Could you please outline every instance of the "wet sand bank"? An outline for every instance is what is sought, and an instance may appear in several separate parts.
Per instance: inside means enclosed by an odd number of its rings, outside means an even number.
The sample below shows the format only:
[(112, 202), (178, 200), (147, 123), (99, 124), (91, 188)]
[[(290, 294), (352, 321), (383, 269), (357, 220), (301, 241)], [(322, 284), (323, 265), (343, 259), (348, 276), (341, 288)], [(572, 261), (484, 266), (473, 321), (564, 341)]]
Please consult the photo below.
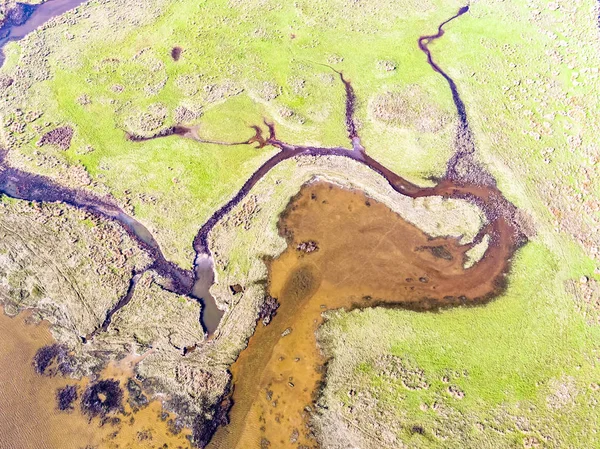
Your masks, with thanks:
[[(54, 343), (47, 321), (32, 325), (31, 314), (24, 313), (12, 319), (0, 312), (0, 367), (0, 449), (80, 449), (86, 447), (94, 447), (100, 449), (135, 448), (154, 449), (167, 444), (169, 448), (191, 448), (186, 436), (190, 433), (184, 430), (176, 436), (170, 432), (168, 420), (174, 417), (164, 413), (160, 401), (154, 401), (135, 412), (128, 403), (129, 395), (125, 384), (134, 375), (130, 359), (109, 365), (101, 374), (102, 379), (116, 379), (124, 392), (123, 413), (108, 414), (103, 423), (99, 417), (92, 419), (81, 411), (80, 400), (91, 379), (72, 379), (68, 377), (39, 375), (36, 371), (32, 362), (38, 349)], [(57, 407), (57, 391), (68, 385), (76, 386), (78, 398), (72, 405), (72, 410), (60, 411)]]

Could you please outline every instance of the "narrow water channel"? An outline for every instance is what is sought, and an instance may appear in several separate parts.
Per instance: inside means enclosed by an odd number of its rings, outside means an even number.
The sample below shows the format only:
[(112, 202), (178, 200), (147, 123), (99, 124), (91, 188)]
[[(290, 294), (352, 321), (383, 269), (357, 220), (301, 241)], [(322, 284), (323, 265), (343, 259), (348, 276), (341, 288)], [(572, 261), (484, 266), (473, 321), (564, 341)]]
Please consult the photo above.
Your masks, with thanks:
[(27, 35), (51, 19), (64, 13), (82, 4), (88, 0), (49, 0), (44, 3), (36, 5), (21, 4), (17, 3), (17, 7), (19, 10), (9, 14), (8, 19), (0, 29), (0, 68), (3, 64), (5, 59), (3, 48), (8, 42), (22, 39)]
[[(194, 271), (182, 269), (165, 258), (157, 242), (149, 230), (140, 222), (120, 209), (112, 199), (98, 197), (90, 193), (62, 186), (45, 177), (28, 173), (8, 166), (5, 162), (5, 152), (0, 151), (0, 193), (10, 197), (30, 201), (64, 203), (102, 217), (118, 222), (123, 228), (148, 254), (152, 259), (152, 264), (147, 268), (155, 270), (167, 279), (167, 283), (164, 287), (178, 294), (186, 296), (202, 302), (203, 308), (201, 322), (208, 335), (212, 335), (218, 326), (223, 313), (218, 307), (209, 290), (214, 281), (212, 258), (206, 254), (198, 254), (194, 263)], [(134, 278), (141, 273), (133, 273), (131, 287), (126, 296), (108, 311), (105, 323), (107, 327), (113, 314), (128, 303), (127, 296), (131, 296), (135, 287)], [(98, 331), (107, 329), (103, 326)], [(83, 336), (87, 339), (92, 336)]]
[[(281, 216), (278, 232), (288, 239), (288, 248), (269, 265), (269, 294), (279, 300), (280, 306), (270, 324), (265, 327), (260, 322), (249, 344), (232, 367), (234, 390), (230, 424), (218, 430), (210, 446), (214, 449), (274, 447), (278, 448), (317, 447), (307, 424), (317, 387), (323, 376), (324, 360), (316, 344), (315, 332), (323, 320), (322, 313), (328, 310), (388, 306), (425, 310), (459, 304), (476, 304), (484, 302), (498, 293), (503, 287), (511, 255), (518, 245), (519, 232), (510, 224), (501, 225), (502, 234), (492, 242), (483, 260), (471, 268), (464, 269), (465, 253), (472, 245), (461, 245), (456, 238), (431, 238), (415, 226), (407, 222), (386, 206), (371, 199), (361, 192), (348, 190), (326, 183), (305, 185)], [(308, 253), (301, 248), (318, 248)]]
[[(475, 147), (464, 105), (455, 82), (433, 59), (428, 44), (443, 36), (445, 25), (468, 12), (470, 7), (464, 6), (453, 16), (439, 25), (436, 34), (421, 36), (417, 41), (430, 66), (446, 80), (451, 91), (458, 115), (454, 155), (448, 162), (446, 175), (435, 187), (423, 188), (410, 183), (369, 156), (361, 145), (353, 123), (354, 94), (348, 81), (338, 71), (346, 89), (346, 124), (353, 150), (345, 153), (335, 149), (290, 146), (276, 140), (271, 125), (269, 142), (285, 152), (328, 153), (355, 159), (383, 176), (396, 191), (413, 198), (437, 195), (465, 199), (475, 203), (484, 211), (488, 222), (471, 244), (461, 246), (456, 239), (431, 238), (384, 206), (368, 198), (364, 194), (321, 183), (303, 187), (299, 195), (288, 205), (279, 222), (279, 231), (288, 241), (288, 248), (269, 265), (269, 295), (278, 298), (280, 305), (276, 315), (266, 328), (259, 324), (248, 345), (231, 368), (233, 376), (233, 404), (230, 425), (218, 429), (209, 448), (317, 448), (318, 444), (311, 431), (309, 422), (319, 383), (323, 379), (325, 362), (316, 344), (315, 332), (323, 320), (323, 312), (332, 309), (348, 309), (382, 306), (429, 310), (433, 308), (484, 303), (500, 293), (505, 286), (512, 255), (526, 240), (517, 219), (516, 208), (498, 191), (494, 178), (474, 159)], [(464, 269), (465, 253), (485, 237), (489, 237), (489, 246), (481, 261), (468, 269)], [(300, 249), (308, 247), (319, 249), (306, 253)]]
[[(141, 223), (127, 215), (110, 200), (61, 186), (47, 178), (10, 168), (0, 156), (0, 193), (31, 201), (62, 202), (117, 221), (153, 259), (152, 267), (172, 282), (166, 288), (180, 294), (204, 299), (202, 323), (210, 334), (218, 327), (222, 315), (209, 291), (214, 279), (208, 236), (215, 225), (237, 205), (260, 179), (281, 161), (294, 157), (323, 156), (351, 158), (384, 177), (393, 189), (411, 198), (434, 196), (468, 199), (481, 207), (488, 222), (471, 245), (460, 245), (456, 239), (432, 239), (385, 207), (359, 193), (324, 184), (305, 186), (283, 214), (279, 224), (281, 234), (288, 239), (288, 249), (269, 266), (269, 294), (279, 299), (281, 305), (270, 326), (259, 325), (247, 348), (232, 367), (234, 407), (231, 412), (231, 424), (218, 430), (209, 447), (215, 448), (290, 447), (317, 447), (305, 425), (315, 389), (322, 376), (323, 361), (314, 341), (314, 332), (322, 321), (322, 312), (328, 309), (383, 306), (408, 307), (422, 309), (485, 302), (502, 289), (512, 253), (526, 240), (515, 220), (516, 209), (498, 190), (492, 177), (473, 158), (475, 148), (468, 124), (466, 110), (455, 83), (433, 60), (428, 44), (444, 35), (443, 26), (469, 11), (467, 6), (438, 27), (437, 34), (422, 37), (417, 41), (432, 68), (448, 82), (458, 113), (456, 152), (449, 162), (446, 176), (434, 187), (422, 188), (409, 182), (370, 157), (362, 146), (354, 121), (355, 96), (350, 82), (338, 71), (346, 93), (346, 125), (352, 149), (340, 147), (329, 148), (290, 144), (277, 139), (274, 126), (266, 122), (269, 136), (263, 137), (261, 129), (255, 125), (256, 135), (244, 142), (223, 145), (257, 144), (260, 149), (267, 145), (281, 150), (258, 168), (237, 193), (201, 226), (193, 243), (196, 254), (193, 273), (166, 260), (152, 235)], [(482, 261), (467, 269), (463, 268), (464, 253), (485, 236), (489, 235), (489, 247)], [(191, 130), (173, 127), (152, 137), (191, 136)], [(141, 144), (149, 138), (129, 137)], [(317, 246), (318, 250), (307, 252), (300, 248)], [(131, 289), (135, 288), (136, 273), (132, 273)], [(126, 306), (125, 296), (116, 307)], [(115, 312), (116, 308), (107, 312), (107, 320)]]

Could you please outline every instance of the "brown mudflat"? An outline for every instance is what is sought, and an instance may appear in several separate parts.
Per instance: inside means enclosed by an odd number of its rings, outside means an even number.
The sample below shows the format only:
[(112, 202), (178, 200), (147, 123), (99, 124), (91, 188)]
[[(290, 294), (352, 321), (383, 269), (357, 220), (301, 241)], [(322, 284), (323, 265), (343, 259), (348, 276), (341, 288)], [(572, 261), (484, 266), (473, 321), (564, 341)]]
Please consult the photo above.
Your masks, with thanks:
[[(454, 238), (431, 238), (396, 214), (386, 206), (366, 197), (362, 192), (346, 190), (326, 183), (315, 183), (304, 187), (288, 206), (279, 223), (280, 232), (288, 239), (288, 247), (269, 267), (269, 293), (279, 299), (280, 305), (276, 315), (267, 327), (260, 323), (247, 348), (232, 367), (234, 390), (230, 424), (218, 430), (209, 448), (279, 448), (318, 447), (307, 426), (307, 419), (322, 373), (325, 361), (316, 344), (315, 331), (323, 320), (321, 314), (328, 309), (397, 305), (418, 308), (426, 308), (463, 303), (481, 302), (492, 296), (502, 287), (510, 256), (514, 250), (516, 234), (500, 213), (492, 228), (505, 231), (493, 239), (483, 260), (470, 269), (463, 269), (464, 254), (472, 245), (462, 245)], [(299, 250), (304, 242), (316, 243), (317, 250), (309, 252)]]
[[(49, 331), (49, 323), (43, 322), (38, 325), (27, 324), (24, 314), (12, 319), (0, 312), (0, 419), (0, 449), (78, 449), (92, 447), (99, 449), (133, 448), (150, 449), (163, 447), (176, 448), (190, 448), (185, 432), (175, 435), (171, 434), (166, 421), (161, 418), (161, 404), (156, 400), (133, 414), (129, 406), (125, 405), (126, 416), (120, 413), (108, 417), (118, 417), (121, 421), (117, 423), (108, 422), (101, 426), (99, 417), (91, 420), (81, 412), (79, 401), (75, 401), (72, 411), (61, 411), (57, 410), (56, 390), (67, 385), (77, 385), (80, 399), (89, 379), (76, 380), (58, 376), (53, 377), (36, 374), (32, 362), (37, 349), (54, 342)], [(124, 363), (111, 365), (102, 373), (102, 377), (120, 380), (122, 388), (132, 373), (130, 366)]]

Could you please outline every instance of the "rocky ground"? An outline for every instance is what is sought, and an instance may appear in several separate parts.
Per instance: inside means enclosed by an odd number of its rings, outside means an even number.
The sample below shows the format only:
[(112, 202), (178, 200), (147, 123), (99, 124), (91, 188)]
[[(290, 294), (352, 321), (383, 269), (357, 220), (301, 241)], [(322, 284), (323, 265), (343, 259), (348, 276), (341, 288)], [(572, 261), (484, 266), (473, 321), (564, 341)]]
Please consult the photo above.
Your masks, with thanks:
[(47, 0), (19, 0), (18, 2), (15, 0), (3, 0), (0, 6), (0, 30), (5, 23), (5, 22), (10, 21), (16, 24), (23, 22), (26, 16), (25, 11), (26, 5), (33, 5), (42, 3)]

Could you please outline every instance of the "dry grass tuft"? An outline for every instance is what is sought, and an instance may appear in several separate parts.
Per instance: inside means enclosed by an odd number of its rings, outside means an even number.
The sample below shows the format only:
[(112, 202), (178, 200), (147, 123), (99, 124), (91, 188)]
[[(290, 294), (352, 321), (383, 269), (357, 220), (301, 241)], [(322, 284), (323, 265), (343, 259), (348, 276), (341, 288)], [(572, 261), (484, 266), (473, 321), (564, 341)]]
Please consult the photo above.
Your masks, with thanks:
[(452, 115), (445, 111), (441, 110), (439, 106), (418, 86), (412, 85), (400, 91), (391, 90), (377, 95), (370, 101), (369, 107), (371, 116), (376, 120), (383, 122), (388, 125), (416, 130), (420, 132), (429, 132), (433, 133), (442, 130), (452, 119)]

